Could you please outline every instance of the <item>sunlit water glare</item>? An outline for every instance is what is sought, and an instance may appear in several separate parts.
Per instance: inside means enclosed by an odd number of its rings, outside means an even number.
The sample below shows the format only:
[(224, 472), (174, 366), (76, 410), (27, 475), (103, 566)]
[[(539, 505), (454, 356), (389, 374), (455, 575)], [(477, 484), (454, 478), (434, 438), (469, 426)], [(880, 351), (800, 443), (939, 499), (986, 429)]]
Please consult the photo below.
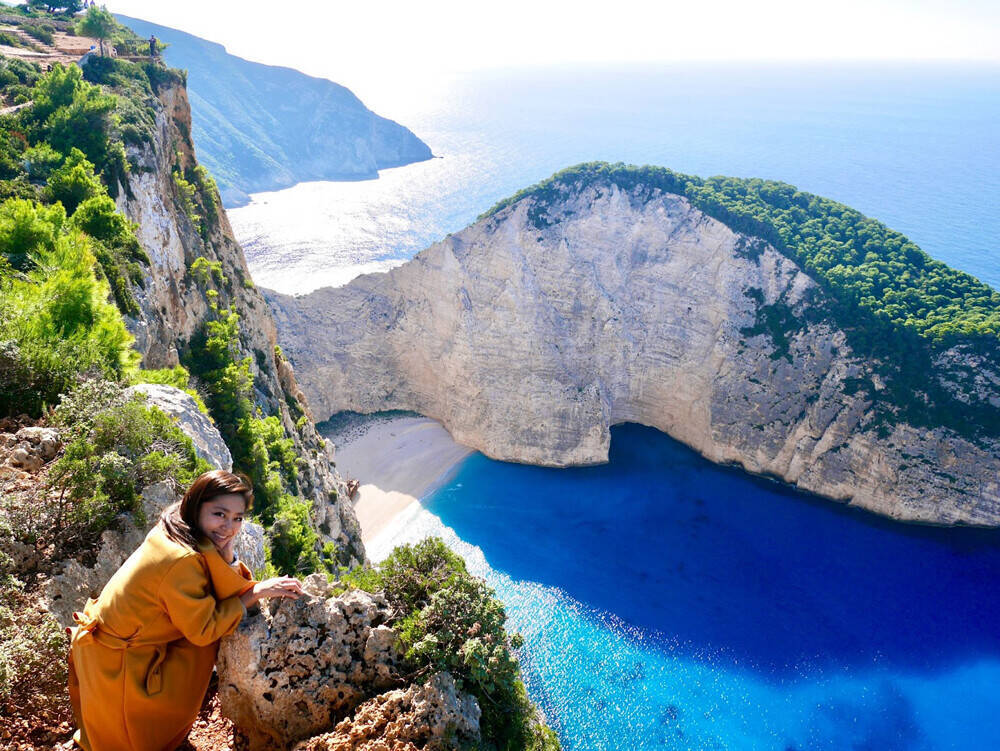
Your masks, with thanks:
[(312, 183), (254, 196), (253, 204), (228, 212), (257, 283), (287, 293), (303, 293), (321, 286), (342, 284), (359, 273), (384, 270), (411, 257), (426, 246), (468, 225), (497, 201), (574, 163), (596, 160), (657, 164), (704, 177), (719, 174), (780, 180), (848, 204), (906, 234), (931, 255), (1000, 288), (1000, 213), (996, 209), (1000, 178), (1000, 66), (956, 64), (893, 65), (680, 65), (586, 69), (551, 69), (472, 74), (434, 83), (425, 100), (410, 96), (399, 110), (386, 113), (413, 129), (440, 158), (383, 172), (378, 180), (346, 183)]

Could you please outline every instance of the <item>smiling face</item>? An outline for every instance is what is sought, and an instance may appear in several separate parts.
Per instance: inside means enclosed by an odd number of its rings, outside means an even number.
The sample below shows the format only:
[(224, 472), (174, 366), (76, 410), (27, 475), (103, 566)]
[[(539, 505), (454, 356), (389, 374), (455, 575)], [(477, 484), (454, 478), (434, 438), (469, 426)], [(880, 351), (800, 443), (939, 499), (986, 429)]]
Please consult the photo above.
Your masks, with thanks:
[(244, 497), (238, 494), (224, 494), (212, 498), (202, 504), (199, 510), (198, 525), (201, 532), (219, 548), (224, 548), (240, 532), (246, 510), (246, 505)]

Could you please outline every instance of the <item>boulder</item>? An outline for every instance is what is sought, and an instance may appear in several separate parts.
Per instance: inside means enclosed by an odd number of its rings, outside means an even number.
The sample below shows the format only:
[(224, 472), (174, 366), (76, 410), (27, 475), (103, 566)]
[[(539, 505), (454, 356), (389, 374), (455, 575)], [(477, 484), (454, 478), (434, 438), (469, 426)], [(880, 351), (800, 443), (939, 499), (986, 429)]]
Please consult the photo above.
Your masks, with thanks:
[(466, 748), (479, 741), (479, 724), (481, 711), (474, 696), (457, 690), (453, 677), (447, 672), (435, 674), (424, 684), (386, 692), (362, 704), (353, 717), (340, 722), (333, 732), (314, 737), (295, 746), (294, 751), (413, 751), (417, 749), (432, 748), (437, 750)]
[(218, 660), (219, 694), (222, 711), (248, 739), (251, 751), (288, 748), (298, 741), (328, 731), (369, 697), (399, 685), (394, 633), (384, 625), (391, 613), (383, 597), (353, 590), (338, 597), (325, 597), (329, 590), (315, 575), (305, 582), (306, 594), (296, 600), (264, 600), (259, 612), (244, 618), (236, 632), (222, 640)]
[(174, 387), (160, 384), (139, 384), (129, 388), (126, 393), (137, 393), (145, 396), (148, 405), (156, 407), (172, 417), (182, 431), (192, 439), (197, 453), (215, 468), (232, 471), (232, 456), (221, 435), (209, 417), (201, 412), (192, 397), (183, 391)]

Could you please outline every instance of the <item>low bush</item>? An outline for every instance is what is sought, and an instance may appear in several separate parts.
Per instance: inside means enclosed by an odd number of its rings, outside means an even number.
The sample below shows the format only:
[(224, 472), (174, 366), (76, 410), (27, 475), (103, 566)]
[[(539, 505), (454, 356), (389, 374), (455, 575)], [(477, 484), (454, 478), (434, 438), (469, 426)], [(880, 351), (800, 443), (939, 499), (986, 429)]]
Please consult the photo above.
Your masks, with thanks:
[(482, 748), (509, 751), (555, 751), (560, 747), (553, 732), (539, 723), (521, 680), (517, 661), (512, 652), (522, 644), (521, 637), (508, 635), (505, 629), (506, 615), (503, 604), (487, 584), (467, 571), (464, 561), (437, 538), (429, 538), (415, 544), (397, 547), (376, 569), (357, 569), (344, 576), (346, 585), (384, 594), (397, 615), (392, 624), (400, 637), (400, 646), (415, 676), (441, 671), (449, 671), (461, 687), (476, 696), (481, 709)]
[(69, 707), (66, 696), (68, 638), (54, 617), (38, 608), (33, 598), (24, 593), (19, 582), (9, 577), (0, 581), (0, 717), (4, 718), (5, 729), (14, 733), (16, 739), (22, 727), (54, 726), (69, 719)]
[(59, 494), (60, 502), (52, 520), (58, 545), (68, 550), (92, 544), (120, 513), (141, 513), (141, 490), (148, 485), (167, 479), (179, 492), (210, 466), (196, 454), (192, 441), (160, 409), (145, 406), (142, 396), (126, 397), (121, 386), (111, 381), (86, 381), (64, 398), (54, 412), (53, 423), (61, 428), (65, 447), (63, 455), (50, 470), (49, 485)]
[(118, 379), (136, 364), (139, 355), (131, 349), (132, 340), (115, 306), (108, 303), (108, 284), (97, 277), (95, 260), (88, 237), (75, 230), (55, 238), (51, 248), (41, 243), (31, 252), (31, 269), (24, 275), (0, 274), (0, 342), (4, 343), (3, 369), (11, 376), (0, 382), (0, 415), (25, 413), (39, 417), (45, 405), (55, 405), (60, 394), (70, 391), (81, 374), (91, 372)]

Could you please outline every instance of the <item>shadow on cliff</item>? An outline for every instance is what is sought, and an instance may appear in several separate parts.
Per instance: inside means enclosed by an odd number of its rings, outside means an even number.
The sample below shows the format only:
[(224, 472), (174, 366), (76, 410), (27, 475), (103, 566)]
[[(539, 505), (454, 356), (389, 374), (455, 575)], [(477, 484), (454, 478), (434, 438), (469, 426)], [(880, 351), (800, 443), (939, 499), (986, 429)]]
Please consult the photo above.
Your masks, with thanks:
[(799, 493), (733, 469), (717, 467), (655, 429), (628, 424), (612, 429), (611, 462), (605, 466), (560, 470), (501, 463), (476, 455), (465, 462), (455, 479), (428, 502), (427, 506), (467, 542), (481, 547), (491, 565), (515, 578), (557, 587), (584, 605), (613, 614), (634, 626), (656, 633), (699, 659), (734, 663), (775, 679), (813, 668), (878, 666), (935, 671), (979, 655), (1000, 655), (1000, 531), (969, 529), (943, 529), (900, 524)]

